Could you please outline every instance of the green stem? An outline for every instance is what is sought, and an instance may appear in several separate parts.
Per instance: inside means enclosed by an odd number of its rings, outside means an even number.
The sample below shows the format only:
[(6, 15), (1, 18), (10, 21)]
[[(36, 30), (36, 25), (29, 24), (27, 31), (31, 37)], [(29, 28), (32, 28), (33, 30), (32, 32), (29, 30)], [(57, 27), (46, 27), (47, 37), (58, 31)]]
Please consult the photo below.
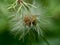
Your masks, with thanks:
[(43, 40), (48, 44), (46, 45), (50, 45), (46, 38), (41, 35), (40, 35)]

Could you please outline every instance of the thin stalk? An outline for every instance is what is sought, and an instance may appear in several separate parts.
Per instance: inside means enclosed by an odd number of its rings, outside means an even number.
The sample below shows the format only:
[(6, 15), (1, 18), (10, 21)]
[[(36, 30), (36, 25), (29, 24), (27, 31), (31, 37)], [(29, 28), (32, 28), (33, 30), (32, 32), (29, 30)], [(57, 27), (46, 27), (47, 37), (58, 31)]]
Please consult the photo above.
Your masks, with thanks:
[(22, 5), (18, 8), (17, 13), (21, 10), (22, 6)]

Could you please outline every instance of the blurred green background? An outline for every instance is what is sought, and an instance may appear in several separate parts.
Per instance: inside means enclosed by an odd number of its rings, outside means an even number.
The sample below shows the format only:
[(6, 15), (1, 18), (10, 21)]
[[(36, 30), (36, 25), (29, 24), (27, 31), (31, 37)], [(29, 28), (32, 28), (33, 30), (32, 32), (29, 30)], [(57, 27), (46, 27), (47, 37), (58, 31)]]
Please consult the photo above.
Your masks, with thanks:
[[(44, 34), (50, 44), (51, 45), (60, 45), (60, 0), (26, 0), (25, 1), (30, 3), (34, 3), (34, 1), (36, 2), (36, 6), (40, 7), (37, 9), (37, 13), (41, 13), (41, 18), (40, 16), (41, 20), (41, 26), (43, 29), (44, 30), (47, 32), (44, 32)], [(7, 10), (8, 5), (9, 5), (15, 1), (16, 0), (0, 0), (0, 45), (24, 45), (28, 43), (27, 39), (24, 43), (23, 43), (16, 38), (14, 38), (12, 34), (9, 33), (9, 28), (8, 30), (9, 26), (8, 21), (9, 21), (8, 19), (8, 15), (10, 15), (8, 11)], [(33, 44), (31, 45), (47, 45), (43, 39), (39, 39), (41, 40), (38, 42), (32, 42)], [(34, 13), (36, 12), (31, 11)], [(33, 10), (33, 9), (32, 8), (32, 10)]]

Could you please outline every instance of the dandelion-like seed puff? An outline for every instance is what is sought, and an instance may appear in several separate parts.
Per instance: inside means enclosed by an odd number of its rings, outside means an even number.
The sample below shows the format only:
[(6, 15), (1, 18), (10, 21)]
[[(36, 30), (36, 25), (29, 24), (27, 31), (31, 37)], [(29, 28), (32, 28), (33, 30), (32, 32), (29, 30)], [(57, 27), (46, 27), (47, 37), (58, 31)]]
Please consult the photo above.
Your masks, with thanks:
[[(39, 39), (40, 36), (46, 41), (48, 45), (50, 44), (48, 42), (41, 34), (42, 29), (40, 27), (38, 21), (39, 21), (38, 17), (39, 18), (38, 16), (30, 14), (24, 15), (21, 13), (25, 13), (20, 11), (24, 8), (25, 10), (26, 8), (29, 13), (30, 11), (29, 7), (37, 8), (37, 7), (29, 3), (27, 3), (22, 0), (17, 0), (7, 8), (9, 9), (7, 10), (14, 9), (15, 12), (16, 10), (15, 15), (10, 15), (10, 20), (9, 24), (10, 22), (10, 27), (11, 33), (15, 35), (16, 36), (18, 36), (19, 40), (20, 40), (24, 39), (27, 34), (33, 38), (27, 37), (30, 38), (30, 41), (33, 40)], [(17, 14), (20, 13), (20, 15)], [(17, 10), (16, 8), (17, 6)], [(22, 16), (21, 17), (21, 15), (22, 15)], [(11, 20), (11, 18), (12, 18), (12, 19)]]

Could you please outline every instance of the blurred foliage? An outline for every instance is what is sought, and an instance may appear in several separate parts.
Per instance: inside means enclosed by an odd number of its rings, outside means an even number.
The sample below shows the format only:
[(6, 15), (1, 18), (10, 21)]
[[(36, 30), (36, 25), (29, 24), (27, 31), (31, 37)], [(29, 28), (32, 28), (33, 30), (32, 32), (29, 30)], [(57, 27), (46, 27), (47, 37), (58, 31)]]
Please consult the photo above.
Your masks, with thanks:
[[(47, 39), (50, 44), (51, 45), (60, 45), (60, 0), (32, 0), (34, 1), (30, 0), (24, 0), (27, 2), (32, 4), (32, 3), (37, 6), (38, 6), (38, 9), (36, 10), (32, 8), (32, 13), (37, 14), (35, 13), (42, 15), (40, 17), (41, 21), (40, 24), (42, 28), (45, 32), (44, 31), (44, 35)], [(26, 36), (24, 43), (22, 40), (18, 40), (18, 37), (16, 38), (10, 33), (8, 27), (9, 29), (8, 21), (9, 23), (8, 16), (12, 14), (8, 12), (7, 9), (8, 5), (14, 2), (14, 0), (0, 0), (0, 45), (29, 45), (29, 40), (27, 38), (29, 37)], [(37, 43), (37, 40), (36, 42), (32, 42), (32, 45), (48, 45), (45, 43), (46, 42), (42, 40), (44, 39), (40, 39)], [(34, 4), (35, 3), (37, 4)], [(34, 10), (36, 11), (33, 11)]]

